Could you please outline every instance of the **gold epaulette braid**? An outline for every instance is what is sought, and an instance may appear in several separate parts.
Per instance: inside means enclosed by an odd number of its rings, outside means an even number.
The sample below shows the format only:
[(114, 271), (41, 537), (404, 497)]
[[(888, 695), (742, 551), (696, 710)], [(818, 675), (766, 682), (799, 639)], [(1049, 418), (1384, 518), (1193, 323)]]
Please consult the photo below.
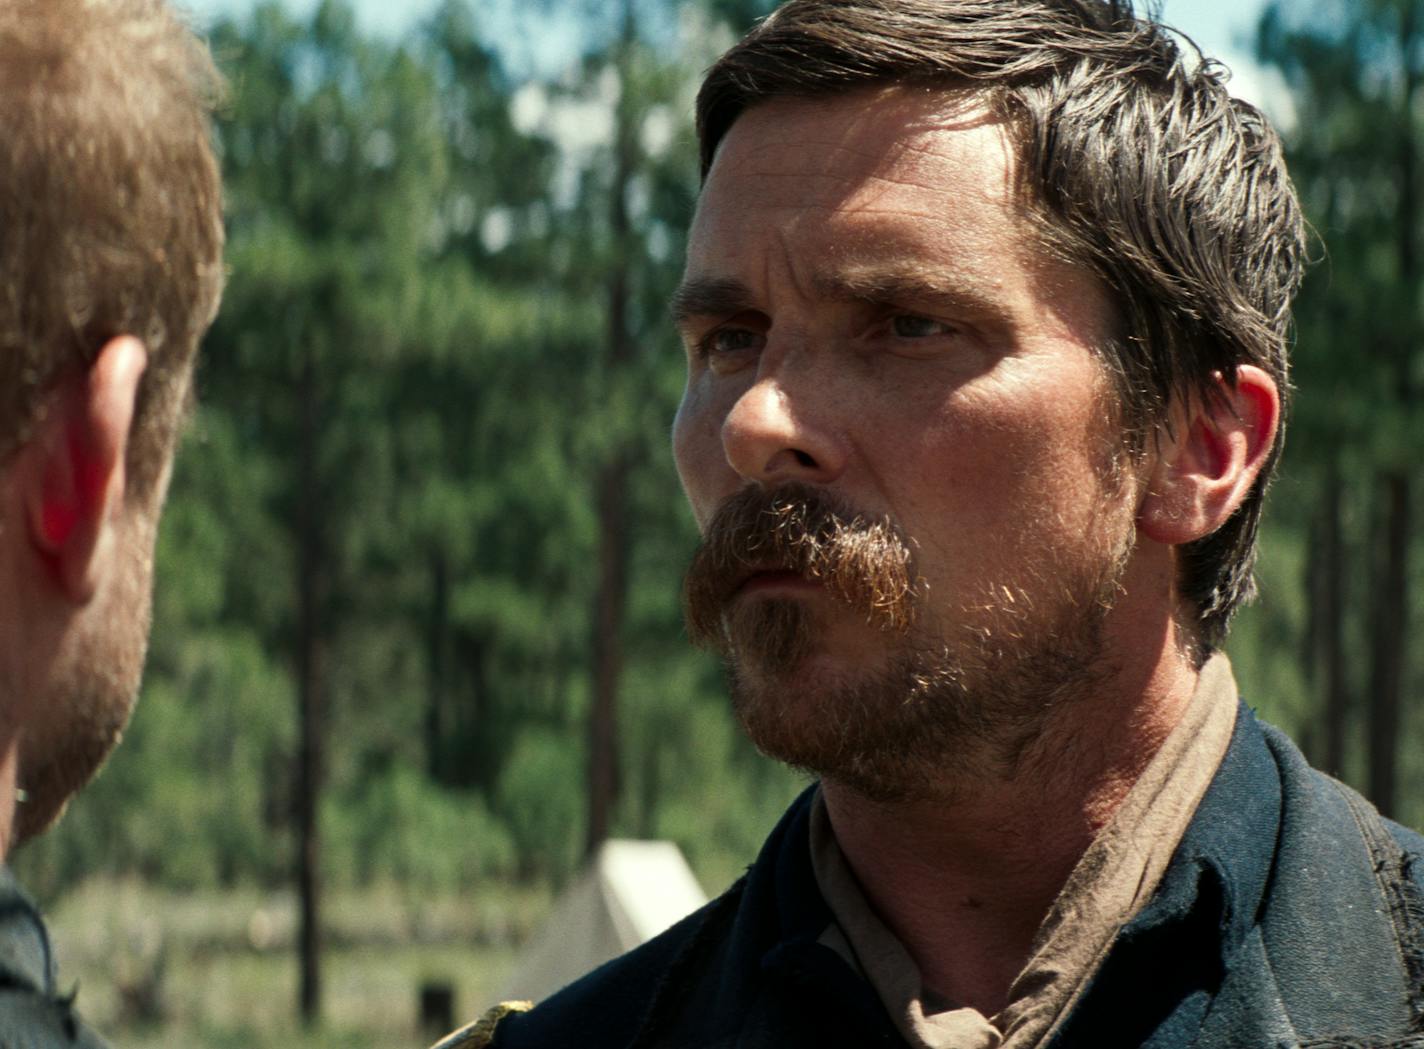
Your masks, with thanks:
[(532, 1003), (528, 1001), (506, 1001), (491, 1008), (477, 1021), (459, 1029), (439, 1041), (430, 1049), (486, 1049), (492, 1043), (497, 1026), (506, 1017), (512, 1013), (526, 1012), (532, 1008)]

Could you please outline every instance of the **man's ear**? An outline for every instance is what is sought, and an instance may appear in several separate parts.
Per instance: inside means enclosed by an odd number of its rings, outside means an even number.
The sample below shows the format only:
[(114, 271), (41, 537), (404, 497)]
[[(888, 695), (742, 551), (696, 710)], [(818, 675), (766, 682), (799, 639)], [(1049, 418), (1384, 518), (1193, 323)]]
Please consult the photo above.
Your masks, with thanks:
[(35, 432), (20, 453), (24, 504), (33, 549), (69, 600), (77, 604), (88, 602), (106, 569), (113, 527), (125, 495), (125, 462), (140, 380), (148, 359), (143, 343), (130, 336), (118, 336), (104, 345), (87, 371), (67, 374), (61, 379)]
[(1271, 453), (1280, 419), (1281, 398), (1274, 380), (1260, 368), (1244, 364), (1238, 368), (1234, 385), (1217, 374), (1215, 396), (1194, 399), (1183, 415), (1175, 418), (1175, 433), (1162, 435), (1157, 458), (1139, 509), (1138, 524), (1143, 535), (1162, 544), (1179, 545), (1205, 537), (1222, 526), (1246, 498)]

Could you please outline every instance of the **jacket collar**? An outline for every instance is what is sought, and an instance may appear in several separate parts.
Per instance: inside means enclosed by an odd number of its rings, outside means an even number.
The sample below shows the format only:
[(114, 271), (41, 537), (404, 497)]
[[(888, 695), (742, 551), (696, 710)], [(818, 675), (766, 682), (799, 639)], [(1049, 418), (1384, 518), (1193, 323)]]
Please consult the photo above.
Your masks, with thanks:
[[(1080, 1044), (1073, 1032), (1134, 1029), (1140, 1044), (1151, 1044), (1161, 1035), (1168, 1045), (1198, 1029), (1227, 970), (1250, 940), (1270, 876), (1281, 819), (1282, 798), (1279, 774), (1254, 715), (1242, 706), (1223, 762), (1175, 853), (1155, 897), (1123, 931), (1057, 1040), (1058, 1045)], [(741, 972), (754, 972), (799, 994), (815, 994), (826, 1007), (845, 1011), (848, 1018), (881, 1030), (890, 1023), (874, 995), (832, 950), (817, 942), (833, 916), (816, 886), (808, 844), (813, 786), (796, 800), (771, 835), (747, 879), (732, 938)]]
[[(1279, 773), (1254, 714), (1242, 707), (1223, 763), (1187, 830), (1152, 901), (1122, 931), (1069, 1020), (1060, 1030), (1054, 1046), (1081, 1045), (1086, 1034), (1111, 1030), (1121, 1033), (1123, 1045), (1169, 1046), (1192, 1045), (1228, 974), (1249, 953), (1261, 949), (1255, 928), (1271, 873), (1281, 823), (1282, 795)], [(1264, 1010), (1266, 1002), (1258, 999), (1255, 1008)]]

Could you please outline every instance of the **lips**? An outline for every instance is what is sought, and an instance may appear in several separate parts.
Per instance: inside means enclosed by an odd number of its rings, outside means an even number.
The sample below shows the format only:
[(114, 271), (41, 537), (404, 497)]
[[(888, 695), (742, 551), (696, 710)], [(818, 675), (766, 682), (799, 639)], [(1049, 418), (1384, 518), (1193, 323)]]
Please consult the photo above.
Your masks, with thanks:
[(821, 589), (821, 584), (794, 570), (768, 568), (755, 570), (746, 574), (732, 591), (730, 598), (765, 593), (771, 591), (803, 592)]

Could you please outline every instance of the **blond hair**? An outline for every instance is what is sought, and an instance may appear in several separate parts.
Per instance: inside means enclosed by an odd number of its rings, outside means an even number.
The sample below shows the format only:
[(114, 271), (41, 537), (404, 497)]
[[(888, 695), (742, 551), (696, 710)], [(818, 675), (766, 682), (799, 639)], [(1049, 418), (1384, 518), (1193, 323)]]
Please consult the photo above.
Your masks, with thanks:
[(153, 491), (171, 452), (198, 341), (214, 317), (223, 284), (220, 176), (210, 143), (210, 116), (223, 85), (207, 49), (160, 0), (6, 0), (0, 7), (0, 459), (24, 442), (54, 381), (68, 370), (86, 368), (108, 338), (129, 333), (144, 340), (150, 360), (141, 384), (127, 465), (130, 491), (139, 497)]

